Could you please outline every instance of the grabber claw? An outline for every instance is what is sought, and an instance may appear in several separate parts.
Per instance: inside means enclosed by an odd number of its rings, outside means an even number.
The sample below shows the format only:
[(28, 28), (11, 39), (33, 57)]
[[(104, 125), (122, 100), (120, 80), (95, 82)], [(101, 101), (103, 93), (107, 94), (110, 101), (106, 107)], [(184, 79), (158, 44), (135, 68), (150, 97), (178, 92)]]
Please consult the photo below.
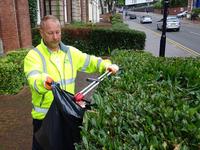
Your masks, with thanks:
[(89, 84), (89, 85), (79, 92), (75, 94), (74, 98), (75, 102), (78, 102), (83, 101), (85, 95), (90, 91), (96, 87), (99, 83), (105, 79), (105, 77), (109, 77), (107, 76), (111, 75), (111, 72), (107, 71), (106, 72), (96, 79), (92, 79), (93, 82)]

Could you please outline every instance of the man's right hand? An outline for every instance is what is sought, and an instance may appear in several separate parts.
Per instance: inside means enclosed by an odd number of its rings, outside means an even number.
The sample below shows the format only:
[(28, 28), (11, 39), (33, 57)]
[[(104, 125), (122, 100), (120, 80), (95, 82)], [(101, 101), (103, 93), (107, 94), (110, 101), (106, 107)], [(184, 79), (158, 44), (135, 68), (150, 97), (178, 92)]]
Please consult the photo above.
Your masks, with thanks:
[(52, 85), (53, 79), (52, 78), (47, 76), (45, 81), (44, 82), (44, 87), (48, 90), (52, 90), (51, 83)]

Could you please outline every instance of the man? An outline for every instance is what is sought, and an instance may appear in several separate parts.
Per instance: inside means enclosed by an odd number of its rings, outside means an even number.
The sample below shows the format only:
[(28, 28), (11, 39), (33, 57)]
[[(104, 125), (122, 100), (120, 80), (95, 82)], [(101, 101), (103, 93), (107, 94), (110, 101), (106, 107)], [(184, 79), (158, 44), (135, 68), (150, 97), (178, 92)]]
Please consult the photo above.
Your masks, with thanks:
[(53, 100), (53, 95), (51, 89), (51, 85), (52, 81), (60, 83), (60, 87), (65, 90), (73, 94), (74, 94), (75, 84), (75, 79), (78, 71), (88, 72), (86, 73), (98, 72), (102, 73), (107, 70), (115, 74), (119, 69), (117, 65), (113, 64), (108, 60), (103, 60), (98, 57), (88, 55), (80, 51), (74, 47), (64, 45), (61, 41), (61, 26), (59, 21), (55, 16), (49, 15), (43, 18), (40, 25), (41, 43), (35, 48), (29, 51), (27, 55), (24, 60), (24, 71), (28, 81), (31, 90), (32, 96), (32, 102), (33, 106), (32, 110), (33, 126), (33, 140), (32, 149), (37, 150), (42, 149), (36, 140), (35, 134), (40, 128), (43, 120), (47, 112), (50, 107)]

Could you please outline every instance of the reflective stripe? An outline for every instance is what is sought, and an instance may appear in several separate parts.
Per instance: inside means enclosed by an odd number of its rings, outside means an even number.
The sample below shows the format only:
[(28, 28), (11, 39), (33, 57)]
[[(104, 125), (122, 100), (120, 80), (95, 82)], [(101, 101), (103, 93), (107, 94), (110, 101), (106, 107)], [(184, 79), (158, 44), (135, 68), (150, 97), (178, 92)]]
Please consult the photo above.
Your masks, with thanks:
[[(73, 70), (74, 72), (73, 67), (71, 54), (69, 48), (70, 47), (65, 45), (61, 42), (60, 41), (60, 46), (61, 50), (63, 50), (66, 54), (67, 52), (68, 59), (70, 63), (72, 69), (71, 73), (72, 73), (71, 77), (73, 77)], [(66, 85), (71, 83), (74, 82), (75, 79), (71, 78), (72, 79), (64, 80), (64, 84)], [(64, 71), (65, 73), (65, 69), (64, 67)]]
[(71, 54), (69, 48), (69, 46), (64, 45), (61, 41), (60, 45), (61, 49), (62, 50), (66, 53), (67, 53), (69, 61), (72, 67), (72, 74), (73, 72), (72, 59)]
[(37, 112), (39, 113), (43, 113), (46, 114), (47, 113), (49, 109), (47, 108), (43, 108), (37, 107), (33, 105), (33, 109)]
[(41, 94), (38, 89), (38, 88), (36, 84), (36, 79), (34, 82), (34, 89), (40, 94)]
[(32, 71), (28, 73), (27, 78), (31, 77), (32, 76), (37, 75), (41, 73), (39, 70), (32, 70)]
[(34, 50), (38, 53), (41, 58), (43, 67), (43, 72), (46, 73), (47, 73), (46, 62), (44, 57), (41, 53), (37, 48), (32, 49)]
[(68, 51), (67, 55), (68, 53), (68, 58), (72, 69), (71, 73), (72, 73), (71, 77), (73, 78), (73, 70), (74, 72), (73, 68), (72, 59), (70, 51)]
[(99, 57), (97, 64), (97, 68), (98, 70), (102, 61), (101, 57), (100, 59)]
[(86, 59), (81, 71), (85, 71), (89, 64), (90, 60), (90, 56), (88, 54), (86, 58)]
[(64, 83), (66, 84), (64, 85), (67, 85), (75, 82), (75, 78), (72, 78), (70, 79), (58, 81), (59, 84)]

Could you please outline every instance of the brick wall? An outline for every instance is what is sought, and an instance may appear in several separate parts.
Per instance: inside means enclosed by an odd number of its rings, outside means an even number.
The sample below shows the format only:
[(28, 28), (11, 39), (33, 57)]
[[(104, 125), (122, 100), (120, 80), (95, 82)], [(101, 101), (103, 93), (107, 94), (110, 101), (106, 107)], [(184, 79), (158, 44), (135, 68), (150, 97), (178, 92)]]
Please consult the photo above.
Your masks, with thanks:
[(31, 33), (30, 22), (28, 6), (28, 1), (26, 0), (6, 0), (2, 2), (2, 0), (0, 2), (0, 38), (2, 39), (4, 52), (5, 53), (11, 50), (14, 50), (20, 48), (30, 47), (32, 44)]

